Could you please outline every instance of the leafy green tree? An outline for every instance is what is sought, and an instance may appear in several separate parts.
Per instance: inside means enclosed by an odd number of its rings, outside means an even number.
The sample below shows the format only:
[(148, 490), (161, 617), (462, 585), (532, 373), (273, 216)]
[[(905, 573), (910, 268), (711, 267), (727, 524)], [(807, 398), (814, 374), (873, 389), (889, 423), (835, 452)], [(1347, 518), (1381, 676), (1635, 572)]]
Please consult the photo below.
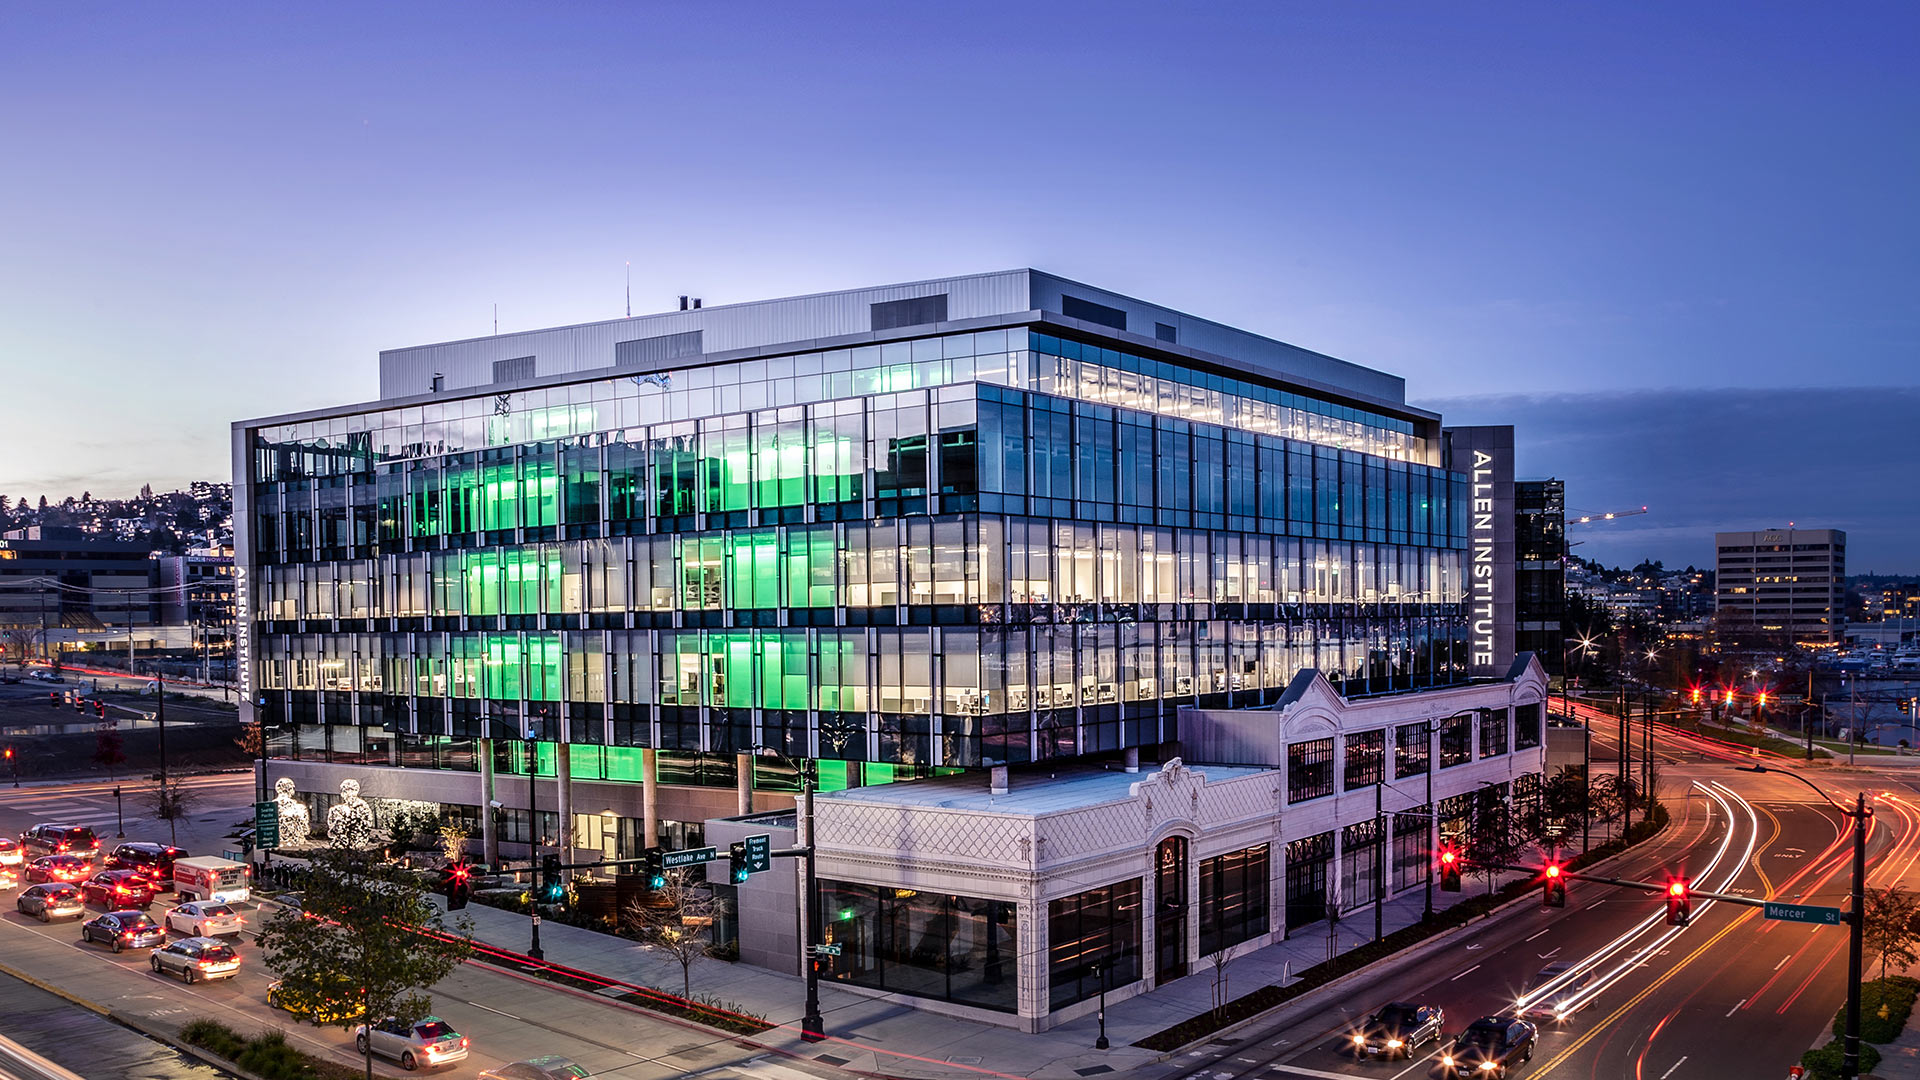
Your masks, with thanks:
[[(351, 1030), (367, 1018), (376, 1023), (388, 1016), (415, 1023), (429, 1014), (432, 999), (424, 990), (448, 976), (471, 952), (472, 923), (464, 915), (449, 925), (440, 909), (428, 899), (421, 880), (401, 868), (358, 849), (332, 849), (315, 853), (298, 908), (282, 907), (265, 921), (257, 938), (269, 968), (282, 980), (277, 996), (298, 1017)], [(362, 1047), (368, 1080), (373, 1077), (371, 1047)]]
[(1517, 863), (1528, 841), (1518, 823), (1511, 803), (1493, 788), (1481, 788), (1471, 820), (1465, 848), (1468, 873), (1486, 882), (1488, 894), (1492, 893), (1495, 881), (1505, 872), (1502, 867)]

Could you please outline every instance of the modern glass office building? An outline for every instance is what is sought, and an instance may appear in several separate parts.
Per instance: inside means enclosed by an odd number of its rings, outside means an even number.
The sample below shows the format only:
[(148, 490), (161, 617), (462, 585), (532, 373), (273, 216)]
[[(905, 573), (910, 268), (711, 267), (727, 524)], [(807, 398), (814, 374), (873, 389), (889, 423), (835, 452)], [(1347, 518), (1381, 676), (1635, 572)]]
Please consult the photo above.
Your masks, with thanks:
[[(1439, 468), (1439, 417), (1407, 406), (1399, 379), (1109, 292), (1025, 270), (631, 318), (383, 353), (380, 401), (235, 424), (234, 453), (248, 710), (269, 723), (272, 765), (324, 800), (328, 765), (369, 773), (524, 772), (513, 741), (533, 738), (539, 772), (602, 789), (559, 802), (625, 822), (592, 846), (623, 855), (712, 810), (697, 788), (792, 791), (792, 765), (737, 756), (759, 745), (818, 763), (828, 790), (964, 770), (1177, 744), (1177, 707), (1238, 708), (1273, 702), (1301, 669), (1316, 668), (1349, 697), (1466, 682), (1462, 563), (1466, 532), (1464, 477)], [(488, 817), (479, 788), (464, 798), (427, 796), (453, 812)], [(661, 785), (644, 823), (622, 786)], [(374, 787), (410, 793), (403, 775)]]

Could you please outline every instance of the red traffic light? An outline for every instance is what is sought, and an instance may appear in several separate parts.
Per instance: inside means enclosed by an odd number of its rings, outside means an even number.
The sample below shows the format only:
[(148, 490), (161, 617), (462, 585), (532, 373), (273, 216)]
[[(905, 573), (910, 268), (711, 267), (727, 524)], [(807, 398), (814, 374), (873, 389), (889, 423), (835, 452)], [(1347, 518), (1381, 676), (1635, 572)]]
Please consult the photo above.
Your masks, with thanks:
[(1687, 895), (1687, 884), (1683, 881), (1674, 881), (1669, 883), (1668, 890), (1669, 895), (1675, 897), (1683, 897)]
[[(1456, 862), (1458, 857), (1456, 852), (1450, 849), (1441, 851), (1441, 861), (1445, 864), (1450, 866)], [(8, 750), (9, 757), (12, 751)]]
[(1550, 879), (1558, 879), (1561, 875), (1562, 869), (1558, 863), (1549, 863), (1545, 869), (1546, 876)]

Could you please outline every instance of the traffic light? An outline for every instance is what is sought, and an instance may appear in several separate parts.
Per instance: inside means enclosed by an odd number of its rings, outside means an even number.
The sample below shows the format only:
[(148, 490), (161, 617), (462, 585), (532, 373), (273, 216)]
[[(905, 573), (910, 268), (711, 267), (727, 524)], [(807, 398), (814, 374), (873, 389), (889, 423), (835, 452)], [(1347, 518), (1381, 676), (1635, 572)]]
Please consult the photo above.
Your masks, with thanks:
[(1691, 688), (1691, 704), (1695, 706), (1699, 705), (1701, 698), (1701, 688), (1697, 685)]
[(61, 697), (59, 691), (49, 691), (49, 704), (51, 708), (59, 708), (61, 701)]
[(744, 841), (736, 841), (730, 845), (728, 858), (729, 870), (729, 880), (736, 885), (746, 882), (750, 876), (748, 867), (747, 846)]
[(1461, 881), (1462, 869), (1459, 853), (1449, 844), (1443, 844), (1439, 854), (1440, 874), (1440, 887), (1442, 891), (1453, 892), (1461, 892)]
[(663, 852), (658, 846), (644, 850), (645, 868), (649, 888), (660, 889), (666, 887), (667, 881), (664, 869)]
[(1545, 907), (1565, 908), (1567, 900), (1566, 881), (1562, 866), (1557, 862), (1548, 862), (1544, 874), (1544, 896), (1543, 903)]
[(104, 701), (100, 700), (95, 701), (96, 714), (98, 719), (104, 720), (106, 715)]
[(549, 854), (542, 857), (540, 876), (540, 893), (543, 903), (559, 903), (565, 899), (566, 887), (561, 875), (561, 866), (560, 857), (556, 854)]
[(450, 866), (447, 887), (448, 911), (462, 910), (467, 905), (472, 891), (471, 870), (465, 863)]
[(1669, 882), (1666, 894), (1666, 922), (1670, 925), (1683, 927), (1689, 924), (1691, 911), (1690, 884), (1684, 879), (1677, 879)]

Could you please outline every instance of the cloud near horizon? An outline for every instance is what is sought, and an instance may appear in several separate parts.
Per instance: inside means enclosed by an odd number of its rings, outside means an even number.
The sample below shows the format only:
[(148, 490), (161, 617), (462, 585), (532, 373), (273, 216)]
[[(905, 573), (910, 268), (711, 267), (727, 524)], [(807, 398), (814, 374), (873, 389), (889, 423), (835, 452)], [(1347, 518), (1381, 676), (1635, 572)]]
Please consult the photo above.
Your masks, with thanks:
[(1807, 528), (1838, 528), (1848, 532), (1848, 573), (1920, 574), (1920, 440), (1912, 418), (1920, 414), (1920, 387), (1762, 389), (1655, 389), (1610, 393), (1481, 395), (1414, 402), (1439, 412), (1447, 424), (1515, 424), (1518, 476), (1565, 478), (1569, 512), (1602, 512), (1648, 506), (1648, 514), (1571, 530), (1577, 554), (1616, 566), (1653, 558), (1671, 566), (1713, 566), (1713, 532), (1796, 525)]

